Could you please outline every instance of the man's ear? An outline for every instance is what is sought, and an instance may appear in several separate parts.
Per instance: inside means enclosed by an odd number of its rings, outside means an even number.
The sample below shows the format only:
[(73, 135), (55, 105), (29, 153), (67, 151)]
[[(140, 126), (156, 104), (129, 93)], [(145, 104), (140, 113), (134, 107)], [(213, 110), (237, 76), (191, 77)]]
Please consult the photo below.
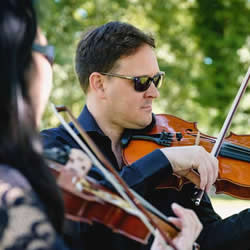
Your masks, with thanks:
[(105, 90), (104, 85), (104, 76), (97, 72), (93, 72), (89, 77), (89, 86), (90, 90), (94, 92), (102, 98), (104, 97), (104, 91), (105, 93), (104, 88)]

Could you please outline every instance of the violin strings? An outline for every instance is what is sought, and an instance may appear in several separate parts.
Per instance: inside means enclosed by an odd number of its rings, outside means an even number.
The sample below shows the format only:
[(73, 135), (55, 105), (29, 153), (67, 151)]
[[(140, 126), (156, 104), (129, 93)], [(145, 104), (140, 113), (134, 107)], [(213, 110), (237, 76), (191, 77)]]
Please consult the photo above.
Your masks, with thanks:
[(250, 148), (249, 148), (242, 146), (233, 144), (229, 142), (225, 142), (222, 144), (226, 147), (231, 148), (237, 151), (244, 152), (245, 152), (249, 154), (250, 152)]
[[(221, 148), (219, 155), (230, 158), (250, 162), (250, 148), (248, 147), (243, 146), (231, 143), (230, 141), (224, 141)], [(181, 139), (181, 145), (184, 146), (190, 145), (195, 145), (195, 138), (193, 142), (189, 139), (184, 137), (184, 138)], [(214, 143), (215, 140), (205, 136), (199, 136), (201, 137), (199, 138), (206, 139), (211, 142)], [(188, 133), (188, 135), (195, 137), (198, 135), (194, 133), (192, 133), (192, 134)], [(180, 142), (176, 139), (173, 139), (173, 142)]]
[[(217, 142), (216, 141), (216, 139), (214, 139), (208, 136), (204, 135), (202, 135), (201, 133), (200, 138), (205, 139), (213, 143)], [(196, 137), (197, 135), (197, 133), (187, 133), (185, 134), (190, 135)]]
[(248, 148), (233, 144), (228, 142), (224, 142), (221, 149), (220, 155), (236, 159), (242, 160), (248, 162), (250, 162), (250, 149)]
[[(250, 148), (243, 146), (237, 145), (230, 142), (225, 141), (224, 143), (223, 141), (223, 145), (231, 147), (231, 148), (237, 152), (244, 152), (248, 154), (250, 153)], [(216, 140), (206, 136), (201, 135), (200, 138), (206, 139), (212, 142), (215, 142)], [(198, 135), (194, 133), (188, 133), (186, 134), (191, 135), (195, 137)], [(182, 140), (188, 140), (190, 139), (185, 139), (185, 138)]]

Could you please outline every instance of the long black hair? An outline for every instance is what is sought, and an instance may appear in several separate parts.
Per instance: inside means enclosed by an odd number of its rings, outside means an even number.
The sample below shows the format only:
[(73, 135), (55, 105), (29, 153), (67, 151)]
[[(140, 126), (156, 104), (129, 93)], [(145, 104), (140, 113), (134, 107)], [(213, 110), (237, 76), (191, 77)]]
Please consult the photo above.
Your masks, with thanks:
[(37, 31), (37, 19), (32, 0), (5, 0), (0, 2), (0, 164), (7, 164), (18, 170), (28, 181), (44, 205), (49, 218), (57, 232), (61, 233), (63, 224), (63, 204), (60, 193), (55, 180), (45, 163), (38, 149), (41, 145), (35, 123), (35, 118), (29, 94), (29, 86), (25, 79), (25, 73), (31, 64), (32, 57), (31, 50)]

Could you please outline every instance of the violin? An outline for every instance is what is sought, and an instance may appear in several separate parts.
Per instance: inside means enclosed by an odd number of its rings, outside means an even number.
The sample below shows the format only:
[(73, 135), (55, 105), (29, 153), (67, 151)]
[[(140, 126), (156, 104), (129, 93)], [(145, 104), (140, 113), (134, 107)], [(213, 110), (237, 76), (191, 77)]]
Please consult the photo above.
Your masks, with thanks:
[[(172, 147), (196, 145), (203, 146), (210, 153), (216, 141), (216, 138), (202, 133), (197, 129), (197, 123), (189, 122), (172, 115), (163, 114), (155, 115), (155, 124), (151, 131), (145, 134), (135, 134), (122, 139), (123, 151), (123, 159), (126, 165), (128, 165), (158, 148), (167, 147)], [(219, 172), (218, 177), (215, 183), (216, 189), (216, 193), (224, 193), (242, 199), (250, 199), (250, 135), (237, 135), (231, 132), (230, 135), (224, 139), (221, 149), (218, 156), (219, 166)], [(191, 182), (185, 178), (173, 175), (166, 179), (162, 180), (157, 187), (158, 189), (173, 188), (179, 190), (187, 183)], [(197, 176), (191, 180), (197, 186), (199, 186), (199, 178), (198, 173), (193, 171), (193, 176)]]
[[(150, 232), (143, 222), (141, 221), (136, 212), (129, 204), (116, 193), (112, 192), (99, 184), (93, 179), (87, 176), (81, 177), (74, 171), (66, 167), (69, 162), (76, 164), (80, 160), (72, 158), (72, 157), (69, 149), (62, 150), (55, 148), (52, 149), (44, 151), (44, 155), (47, 160), (49, 167), (56, 178), (59, 187), (62, 193), (65, 207), (65, 217), (70, 220), (92, 224), (96, 222), (103, 224), (110, 228), (115, 232), (122, 234), (141, 243), (146, 244), (150, 235)], [(167, 225), (167, 229), (173, 238), (177, 233), (174, 227)], [(80, 168), (77, 165), (75, 169)], [(77, 151), (80, 152), (84, 154), (82, 151)]]

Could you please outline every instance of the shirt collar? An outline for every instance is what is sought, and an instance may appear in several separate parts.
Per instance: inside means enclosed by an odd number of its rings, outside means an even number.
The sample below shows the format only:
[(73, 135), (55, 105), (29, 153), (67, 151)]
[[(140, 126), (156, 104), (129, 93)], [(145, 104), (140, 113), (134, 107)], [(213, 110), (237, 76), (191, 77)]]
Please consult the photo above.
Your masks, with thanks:
[(84, 108), (79, 116), (77, 120), (86, 132), (96, 132), (102, 135), (104, 135), (103, 131), (101, 130), (96, 121), (90, 112), (87, 107), (87, 105), (85, 105)]
[[(84, 108), (79, 116), (77, 120), (86, 132), (96, 132), (100, 134), (101, 135), (105, 136), (105, 135), (98, 125), (96, 121), (90, 112), (87, 107), (87, 105), (85, 105)], [(151, 130), (155, 124), (155, 116), (156, 115), (152, 114), (152, 122), (146, 128), (142, 129), (125, 129), (124, 134), (142, 134), (147, 132)]]

